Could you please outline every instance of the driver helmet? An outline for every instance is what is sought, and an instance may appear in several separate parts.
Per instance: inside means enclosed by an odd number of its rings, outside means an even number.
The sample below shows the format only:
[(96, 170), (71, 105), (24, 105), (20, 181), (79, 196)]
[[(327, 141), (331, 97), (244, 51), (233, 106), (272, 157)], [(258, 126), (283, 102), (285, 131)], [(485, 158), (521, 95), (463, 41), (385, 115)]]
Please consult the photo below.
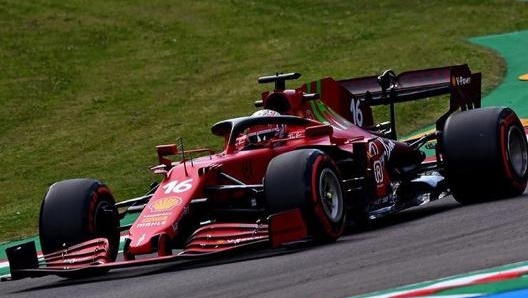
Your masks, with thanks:
[[(285, 125), (281, 124), (266, 124), (252, 127), (245, 132), (247, 139), (250, 144), (258, 144), (269, 141), (273, 139), (284, 138), (286, 134), (285, 131)], [(263, 109), (255, 112), (249, 117), (266, 117), (281, 116), (277, 111), (267, 109)]]

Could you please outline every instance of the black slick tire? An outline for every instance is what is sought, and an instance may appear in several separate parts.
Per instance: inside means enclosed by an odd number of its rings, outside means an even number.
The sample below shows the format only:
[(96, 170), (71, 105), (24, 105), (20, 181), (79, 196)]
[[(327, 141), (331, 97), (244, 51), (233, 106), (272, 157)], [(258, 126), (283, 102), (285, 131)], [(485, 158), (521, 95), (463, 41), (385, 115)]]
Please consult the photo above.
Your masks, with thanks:
[(469, 204), (511, 197), (522, 194), (526, 187), (528, 175), (528, 156), (526, 136), (520, 121), (516, 115), (511, 109), (503, 107), (491, 107), (465, 111), (451, 115), (446, 122), (441, 141), (441, 147), (444, 154), (446, 173), (454, 198), (462, 204)]
[(119, 232), (119, 219), (113, 196), (110, 190), (102, 182), (91, 179), (72, 179), (58, 182), (51, 185), (41, 205), (39, 224), (39, 234), (42, 250), (44, 254), (52, 253), (66, 247), (99, 237), (104, 237), (108, 239), (110, 247), (110, 259), (115, 260), (118, 250), (120, 233)]
[(317, 149), (303, 149), (281, 154), (273, 159), (268, 166), (264, 182), (264, 188), (266, 203), (271, 214), (283, 211), (299, 208), (307, 225), (309, 232), (317, 243), (324, 243), (336, 241), (343, 232), (345, 220), (345, 212), (341, 182), (337, 168), (329, 156)]

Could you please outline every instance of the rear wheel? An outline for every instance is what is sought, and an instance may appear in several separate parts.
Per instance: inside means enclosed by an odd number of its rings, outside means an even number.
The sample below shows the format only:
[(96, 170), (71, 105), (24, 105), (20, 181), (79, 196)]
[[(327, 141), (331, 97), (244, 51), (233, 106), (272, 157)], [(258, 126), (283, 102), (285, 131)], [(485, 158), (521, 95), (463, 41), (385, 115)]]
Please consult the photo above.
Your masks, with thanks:
[(317, 242), (333, 242), (342, 234), (345, 220), (345, 211), (341, 186), (341, 181), (336, 167), (328, 155), (319, 150), (313, 149), (303, 149), (282, 154), (274, 158), (268, 166), (264, 183), (265, 197), (270, 212), (274, 213), (299, 208), (302, 213), (310, 233)]
[(119, 219), (113, 196), (109, 189), (99, 181), (90, 179), (73, 179), (57, 182), (50, 187), (41, 205), (39, 225), (39, 234), (43, 253), (48, 254), (69, 246), (100, 237), (108, 238), (109, 243), (111, 260), (115, 260), (118, 251), (119, 239)]
[(460, 112), (449, 117), (446, 122), (442, 138), (442, 144), (446, 165), (447, 176), (455, 199), (461, 203), (466, 204), (515, 196), (523, 193), (527, 185), (528, 169), (528, 154), (526, 137), (523, 126), (517, 116), (511, 109), (502, 107), (491, 107)]

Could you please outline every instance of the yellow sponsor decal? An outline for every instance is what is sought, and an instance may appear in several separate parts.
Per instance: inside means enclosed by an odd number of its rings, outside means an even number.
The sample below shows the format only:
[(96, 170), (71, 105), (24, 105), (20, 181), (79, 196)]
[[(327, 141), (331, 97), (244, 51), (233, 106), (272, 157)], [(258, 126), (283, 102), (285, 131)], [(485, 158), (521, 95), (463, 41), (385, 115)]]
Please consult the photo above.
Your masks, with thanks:
[(173, 209), (174, 207), (179, 205), (182, 203), (182, 199), (179, 197), (169, 197), (158, 200), (151, 205), (150, 206), (151, 210), (156, 212), (169, 211)]
[(153, 222), (157, 222), (166, 221), (168, 217), (169, 216), (163, 215), (159, 216), (149, 217), (143, 219), (142, 222), (143, 223)]
[(528, 73), (526, 74), (524, 74), (518, 77), (520, 81), (521, 80), (524, 81), (528, 81)]

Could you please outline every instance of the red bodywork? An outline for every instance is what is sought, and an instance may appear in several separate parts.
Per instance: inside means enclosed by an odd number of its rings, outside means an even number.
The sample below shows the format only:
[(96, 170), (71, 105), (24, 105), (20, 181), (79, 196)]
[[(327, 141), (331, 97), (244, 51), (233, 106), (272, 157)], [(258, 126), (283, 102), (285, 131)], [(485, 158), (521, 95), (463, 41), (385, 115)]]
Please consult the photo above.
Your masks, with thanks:
[[(13, 276), (38, 276), (65, 270), (85, 271), (138, 265), (215, 254), (239, 248), (258, 245), (275, 248), (287, 243), (308, 239), (307, 224), (298, 209), (272, 215), (263, 208), (246, 212), (252, 205), (257, 205), (268, 165), (273, 158), (283, 153), (303, 148), (319, 148), (336, 159), (345, 160), (353, 157), (359, 165), (351, 170), (350, 176), (358, 175), (364, 178), (362, 185), (371, 203), (387, 197), (390, 178), (385, 168), (376, 167), (385, 163), (386, 145), (378, 139), (380, 135), (391, 136), (395, 131), (387, 133), (387, 127), (377, 127), (372, 115), (371, 106), (386, 105), (444, 94), (451, 94), (449, 112), (437, 121), (438, 126), (453, 110), (480, 107), (480, 74), (471, 74), (467, 65), (447, 67), (407, 72), (395, 77), (390, 89), (384, 88), (378, 76), (340, 80), (329, 78), (303, 85), (296, 89), (285, 89), (283, 80), (273, 91), (265, 92), (257, 105), (280, 112), (284, 116), (268, 119), (287, 125), (287, 135), (283, 138), (270, 140), (265, 146), (249, 149), (241, 148), (239, 141), (249, 124), (243, 124), (247, 117), (222, 121), (212, 127), (213, 134), (224, 138), (224, 151), (215, 153), (208, 149), (184, 150), (183, 146), (174, 144), (157, 146), (160, 165), (153, 168), (154, 172), (163, 175), (163, 179), (125, 235), (124, 261), (114, 262), (105, 257), (107, 242), (97, 239), (45, 257), (47, 268), (20, 268)], [(136, 259), (140, 255), (147, 255), (157, 253), (155, 257)], [(267, 123), (261, 119), (250, 125)], [(174, 248), (179, 249), (174, 256)]]
[[(215, 124), (212, 129), (213, 134), (224, 137), (224, 152), (191, 159), (192, 153), (211, 152), (206, 149), (187, 151), (176, 164), (167, 157), (184, 153), (175, 145), (158, 146), (158, 155), (165, 177), (128, 233), (128, 253), (134, 255), (151, 253), (156, 246), (161, 256), (157, 239), (176, 239), (183, 232), (187, 242), (188, 234), (178, 225), (186, 212), (192, 212), (193, 200), (207, 199), (213, 201), (233, 201), (245, 199), (246, 194), (243, 190), (207, 191), (208, 187), (235, 184), (218, 173), (226, 174), (246, 185), (261, 185), (269, 162), (282, 153), (302, 148), (332, 147), (334, 151), (345, 152), (351, 156), (355, 154), (354, 149), (368, 153), (367, 166), (372, 166), (381, 159), (385, 149), (377, 140), (379, 135), (375, 132), (371, 106), (389, 103), (377, 76), (337, 81), (329, 77), (294, 89), (277, 89), (262, 94), (262, 107), (275, 110), (284, 115), (298, 116), (309, 121), (287, 125), (287, 137), (273, 141), (267, 147), (249, 150), (239, 150), (235, 141), (243, 131), (233, 131), (235, 121), (229, 120)], [(405, 72), (396, 77), (392, 100), (397, 103), (443, 94), (451, 94), (450, 109), (480, 107), (480, 73), (472, 74), (466, 64), (425, 70)], [(229, 223), (205, 225), (195, 232), (183, 249), (196, 249), (198, 240), (204, 234), (216, 240), (198, 245), (208, 251), (213, 247), (219, 249), (255, 241), (265, 240), (268, 236), (263, 225), (259, 223), (237, 223), (234, 216)], [(384, 181), (376, 181), (371, 200), (377, 200), (386, 195), (388, 173), (384, 172)], [(373, 180), (373, 173), (368, 173), (367, 177)]]
[[(235, 144), (228, 144), (223, 152), (182, 162), (172, 167), (168, 164), (166, 175), (156, 191), (130, 229), (127, 236), (130, 240), (128, 253), (135, 255), (151, 253), (156, 243), (160, 237), (176, 238), (181, 231), (178, 224), (186, 212), (192, 212), (189, 207), (196, 200), (206, 198), (211, 201), (233, 201), (245, 199), (246, 195), (243, 190), (207, 191), (208, 187), (233, 184), (218, 173), (226, 174), (240, 181), (245, 185), (256, 185), (261, 184), (270, 160), (282, 153), (306, 147), (334, 146), (338, 150), (352, 152), (352, 142), (362, 144), (366, 147), (375, 136), (363, 130), (336, 114), (332, 119), (332, 126), (324, 125), (316, 121), (306, 121), (306, 125), (288, 125), (288, 134), (286, 138), (274, 140), (266, 147), (249, 150), (238, 150)], [(229, 223), (228, 227), (218, 224), (207, 225), (194, 233), (203, 235), (203, 229), (207, 229), (208, 236), (217, 240), (214, 244), (208, 243), (204, 247), (214, 246), (218, 248), (233, 246), (247, 242), (267, 239), (267, 228), (255, 223)], [(161, 162), (168, 163), (166, 153), (179, 154), (176, 144), (157, 147)], [(195, 248), (195, 235), (184, 249)], [(302, 105), (303, 111), (312, 111), (310, 104), (306, 102)], [(339, 122), (339, 130), (334, 127)], [(226, 134), (226, 144), (230, 136)]]

